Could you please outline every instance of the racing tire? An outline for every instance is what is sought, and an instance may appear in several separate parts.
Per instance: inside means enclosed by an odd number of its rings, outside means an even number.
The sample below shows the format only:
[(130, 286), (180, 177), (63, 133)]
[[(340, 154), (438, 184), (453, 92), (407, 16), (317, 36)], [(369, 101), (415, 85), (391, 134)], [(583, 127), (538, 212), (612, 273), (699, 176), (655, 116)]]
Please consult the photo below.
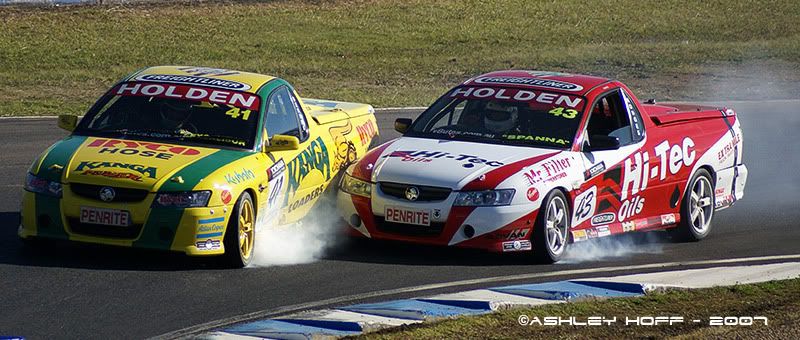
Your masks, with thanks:
[(538, 262), (543, 263), (554, 263), (560, 260), (564, 256), (569, 240), (568, 234), (571, 221), (571, 216), (566, 197), (560, 190), (553, 190), (545, 197), (539, 210), (531, 240), (534, 259)]
[(225, 253), (224, 256), (228, 265), (234, 268), (242, 268), (247, 266), (252, 260), (254, 255), (256, 220), (256, 211), (250, 194), (245, 191), (241, 195), (237, 201), (228, 224), (224, 238)]
[(673, 240), (684, 242), (690, 242), (699, 241), (708, 236), (711, 230), (711, 224), (714, 212), (714, 183), (708, 171), (704, 169), (699, 169), (692, 177), (687, 188), (680, 206), (680, 222), (677, 227), (668, 230)]

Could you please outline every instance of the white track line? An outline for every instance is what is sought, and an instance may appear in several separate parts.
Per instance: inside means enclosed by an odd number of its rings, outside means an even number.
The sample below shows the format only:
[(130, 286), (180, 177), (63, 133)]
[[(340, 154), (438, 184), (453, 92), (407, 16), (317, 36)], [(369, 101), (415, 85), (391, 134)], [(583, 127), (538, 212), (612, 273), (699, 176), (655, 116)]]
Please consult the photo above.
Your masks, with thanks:
[(201, 324), (157, 336), (151, 339), (171, 339), (184, 337), (224, 326), (241, 322), (321, 307), (322, 306), (340, 304), (351, 301), (361, 300), (378, 297), (445, 288), (489, 283), (561, 276), (579, 275), (628, 270), (660, 269), (674, 267), (754, 262), (765, 261), (792, 260), (800, 260), (800, 254), (796, 255), (786, 255), (698, 261), (676, 262), (668, 262), (628, 266), (606, 267), (568, 270), (540, 273), (519, 274), (457, 281), (416, 286), (385, 290), (344, 296), (306, 303), (287, 306), (254, 312)]

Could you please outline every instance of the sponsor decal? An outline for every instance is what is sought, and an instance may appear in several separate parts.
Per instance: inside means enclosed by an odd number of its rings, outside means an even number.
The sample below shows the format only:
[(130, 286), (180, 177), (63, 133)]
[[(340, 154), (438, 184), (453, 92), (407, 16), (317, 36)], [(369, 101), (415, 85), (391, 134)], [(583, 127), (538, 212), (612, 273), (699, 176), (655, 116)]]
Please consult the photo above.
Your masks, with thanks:
[(289, 206), (288, 211), (291, 212), (307, 204), (320, 196), (324, 191), (324, 186), (320, 186), (315, 189), (310, 193), (301, 198), (296, 201), (292, 202)]
[(598, 233), (597, 229), (588, 229), (586, 231), (588, 238), (596, 238), (598, 237)]
[(222, 202), (225, 204), (229, 204), (232, 199), (232, 196), (229, 190), (223, 190), (220, 197)]
[(617, 216), (613, 213), (604, 213), (602, 214), (594, 215), (591, 219), (591, 225), (594, 226), (599, 226), (609, 224), (615, 222)]
[(503, 242), (502, 245), (503, 252), (520, 251), (527, 251), (532, 250), (532, 243), (527, 240), (516, 240), (514, 241)]
[(80, 207), (80, 222), (83, 223), (108, 225), (117, 226), (129, 226), (131, 222), (130, 219), (130, 214), (128, 211), (112, 209), (108, 209), (88, 207)]
[(515, 229), (507, 235), (506, 239), (513, 240), (518, 239), (522, 239), (526, 238), (527, 235), (530, 230), (530, 228), (526, 228), (524, 229)]
[(363, 124), (356, 127), (358, 133), (361, 141), (361, 146), (367, 145), (376, 134), (377, 136), (377, 131), (374, 124), (372, 120), (369, 120)]
[(228, 80), (211, 78), (199, 76), (183, 75), (151, 74), (146, 75), (140, 75), (135, 78), (137, 81), (165, 83), (189, 85), (200, 85), (200, 86), (217, 88), (242, 91), (250, 89), (249, 85), (234, 81)]
[(528, 235), (531, 229), (529, 228), (518, 228), (511, 231), (504, 231), (502, 230), (491, 233), (487, 236), (491, 239), (502, 240), (508, 240), (525, 239)]
[(718, 159), (721, 163), (726, 160), (733, 154), (736, 149), (735, 146), (740, 143), (741, 139), (740, 134), (735, 134), (733, 138), (727, 143), (726, 143), (718, 153)]
[(400, 207), (385, 206), (385, 221), (409, 224), (428, 226), (430, 225), (430, 210), (416, 209)]
[(228, 183), (233, 185), (237, 185), (256, 178), (254, 172), (248, 169), (242, 169), (239, 171), (234, 171), (231, 175), (231, 173), (226, 174), (224, 177)]
[(587, 239), (588, 239), (588, 234), (587, 236), (586, 230), (576, 230), (571, 232), (573, 237), (573, 240), (577, 242), (578, 241), (583, 241)]
[(392, 158), (396, 157), (401, 158), (401, 161), (414, 162), (430, 162), (434, 159), (448, 159), (460, 162), (464, 168), (471, 168), (475, 166), (475, 164), (483, 164), (494, 167), (504, 165), (504, 163), (497, 161), (492, 161), (480, 158), (472, 155), (460, 154), (457, 155), (442, 151), (411, 150), (413, 151), (394, 151), (387, 155), (383, 156), (385, 158)]
[(267, 169), (267, 172), (268, 180), (271, 180), (281, 175), (285, 172), (286, 168), (286, 163), (281, 159), (277, 161), (277, 162)]
[(120, 169), (131, 170), (140, 174), (137, 181), (141, 181), (141, 176), (146, 176), (150, 178), (156, 178), (156, 174), (157, 168), (136, 164), (113, 162), (89, 161), (82, 161), (73, 171), (84, 171), (83, 174), (100, 175), (110, 177), (114, 177), (113, 174), (119, 174), (117, 178), (128, 177), (135, 174), (107, 171), (110, 175), (102, 174), (97, 174), (98, 171), (91, 171), (100, 168), (116, 168)]
[(354, 144), (346, 136), (352, 132), (352, 125), (350, 121), (348, 121), (343, 125), (329, 128), (329, 133), (333, 140), (335, 150), (333, 166), (332, 167), (337, 170), (341, 169), (355, 161), (356, 157), (356, 149)]
[(142, 182), (142, 176), (133, 173), (102, 170), (86, 170), (81, 173), (81, 175), (95, 176), (99, 176), (118, 179), (127, 179), (138, 182)]
[(526, 71), (524, 72), (534, 77), (543, 77), (541, 78), (548, 77), (571, 77), (574, 75), (568, 73), (549, 71), (537, 71), (533, 70), (535, 71)]
[(433, 209), (433, 218), (436, 219), (440, 219), (441, 217), (441, 210), (439, 209)]
[(571, 157), (567, 157), (563, 158), (555, 158), (549, 159), (530, 168), (523, 169), (523, 176), (529, 186), (543, 182), (546, 183), (551, 182), (567, 176), (566, 171), (571, 165)]
[(595, 212), (597, 204), (597, 186), (593, 186), (588, 189), (577, 196), (574, 201), (574, 209), (573, 224), (575, 227), (590, 218)]
[(249, 93), (230, 90), (195, 87), (184, 85), (175, 85), (152, 83), (125, 83), (117, 86), (112, 90), (116, 95), (129, 96), (141, 96), (165, 98), (174, 98), (195, 101), (202, 101), (234, 106), (237, 107), (257, 111), (259, 106), (259, 99), (257, 95)]
[(220, 76), (235, 75), (240, 74), (240, 72), (232, 70), (218, 68), (200, 67), (179, 67), (178, 69), (188, 74), (196, 76)]
[(509, 140), (521, 140), (541, 142), (563, 145), (566, 146), (571, 144), (571, 141), (564, 139), (552, 137), (542, 136), (520, 135), (502, 135), (503, 138)]
[(642, 211), (645, 201), (643, 197), (637, 195), (629, 199), (623, 200), (617, 215), (618, 221), (622, 222), (629, 218), (638, 214)]
[(719, 208), (731, 205), (735, 201), (735, 197), (733, 194), (729, 194), (721, 197), (718, 196), (716, 197), (715, 208)]
[(598, 227), (596, 228), (598, 237), (602, 237), (611, 235), (611, 233), (609, 227), (605, 226), (601, 226), (603, 227)]
[(530, 187), (527, 191), (527, 197), (531, 202), (535, 201), (539, 199), (540, 194), (537, 188), (533, 187)]
[(221, 225), (216, 224), (212, 225), (201, 225), (198, 229), (198, 233), (220, 232), (224, 230), (224, 227)]
[(694, 141), (690, 137), (685, 137), (681, 144), (671, 144), (667, 141), (663, 141), (654, 148), (654, 154), (661, 161), (654, 164), (651, 168), (649, 160), (649, 153), (646, 151), (637, 153), (625, 160), (623, 168), (623, 177), (621, 199), (623, 200), (646, 189), (649, 179), (658, 178), (662, 181), (666, 178), (668, 172), (673, 176), (684, 167), (688, 167), (692, 165), (696, 157), (696, 153), (693, 149), (695, 145)]
[[(304, 150), (287, 165), (289, 174), (287, 190), (292, 194), (296, 192), (304, 178), (314, 171), (318, 171), (322, 174), (326, 181), (330, 180), (331, 174), (331, 164), (328, 151), (321, 137), (317, 137), (317, 139), (311, 141), (308, 147)], [(289, 196), (287, 194), (286, 201), (288, 203)]]
[(220, 249), (221, 244), (219, 240), (216, 240), (208, 239), (204, 241), (200, 241), (196, 242), (196, 246), (198, 250), (215, 250)]
[(142, 157), (150, 157), (160, 159), (169, 159), (174, 155), (179, 155), (192, 156), (201, 154), (199, 150), (187, 147), (148, 142), (141, 142), (125, 140), (109, 139), (98, 138), (93, 140), (87, 147), (92, 148), (100, 148), (99, 153), (105, 153), (125, 155), (136, 155)]
[(499, 84), (522, 85), (551, 88), (566, 91), (579, 91), (584, 88), (580, 85), (561, 81), (546, 79), (542, 79), (522, 77), (515, 77), (501, 76), (497, 77), (489, 76), (487, 77), (480, 77), (475, 79), (473, 83), (482, 84)]
[(538, 92), (526, 90), (511, 88), (475, 87), (460, 87), (450, 92), (450, 97), (477, 100), (492, 99), (510, 101), (532, 102), (576, 108), (581, 104), (582, 100), (580, 97), (542, 92)]
[(585, 181), (603, 172), (606, 168), (604, 162), (600, 162), (600, 163), (594, 165), (584, 172)]
[(676, 219), (675, 214), (669, 213), (671, 214), (665, 214), (661, 215), (661, 224), (664, 225), (669, 225), (674, 224), (676, 223)]
[(622, 225), (623, 232), (631, 232), (636, 230), (636, 226), (634, 222), (632, 221), (626, 221), (628, 222), (624, 222), (620, 225)]

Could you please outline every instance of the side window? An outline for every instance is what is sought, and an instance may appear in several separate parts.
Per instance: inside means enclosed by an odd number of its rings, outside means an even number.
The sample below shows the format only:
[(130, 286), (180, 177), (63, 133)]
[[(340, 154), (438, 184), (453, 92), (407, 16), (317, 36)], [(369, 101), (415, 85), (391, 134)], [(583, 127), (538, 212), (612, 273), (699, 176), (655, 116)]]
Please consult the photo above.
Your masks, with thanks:
[(266, 130), (270, 137), (278, 134), (295, 136), (302, 142), (308, 138), (308, 125), (298, 104), (296, 99), (287, 86), (283, 86), (274, 91), (270, 96), (267, 107), (266, 124)]
[(622, 91), (623, 96), (625, 105), (630, 117), (632, 129), (632, 138), (634, 143), (638, 142), (644, 139), (645, 133), (644, 125), (640, 114), (638, 110), (629, 95)]
[(634, 140), (631, 127), (631, 123), (629, 118), (628, 109), (621, 91), (618, 89), (601, 97), (592, 107), (587, 128), (587, 135), (604, 135), (618, 138), (621, 146), (632, 144), (639, 140)]

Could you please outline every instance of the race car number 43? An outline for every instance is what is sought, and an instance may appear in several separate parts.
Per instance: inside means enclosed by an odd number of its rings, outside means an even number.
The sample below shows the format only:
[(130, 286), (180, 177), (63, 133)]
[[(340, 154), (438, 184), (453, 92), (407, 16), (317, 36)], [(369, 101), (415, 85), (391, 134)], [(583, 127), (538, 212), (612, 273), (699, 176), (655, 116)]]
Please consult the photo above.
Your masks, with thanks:
[(130, 226), (130, 215), (128, 211), (120, 210), (89, 207), (81, 207), (80, 223), (97, 224), (115, 226)]
[(392, 222), (426, 226), (430, 226), (430, 210), (403, 208), (387, 206), (385, 209), (385, 221)]

